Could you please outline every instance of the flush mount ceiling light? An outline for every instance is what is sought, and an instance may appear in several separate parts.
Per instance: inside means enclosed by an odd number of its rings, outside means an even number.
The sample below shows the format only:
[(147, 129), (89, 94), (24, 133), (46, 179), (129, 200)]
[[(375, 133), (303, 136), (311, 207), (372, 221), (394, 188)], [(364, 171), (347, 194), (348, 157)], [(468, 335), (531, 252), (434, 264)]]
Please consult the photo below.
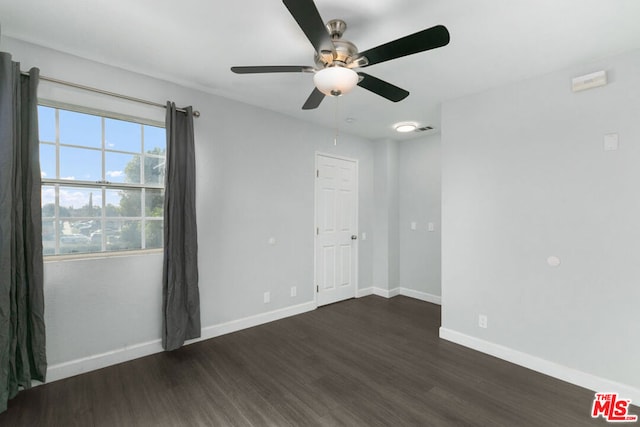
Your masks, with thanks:
[(402, 123), (394, 126), (394, 127), (397, 132), (404, 133), (412, 132), (416, 130), (417, 127), (418, 126), (412, 123)]
[(316, 72), (313, 78), (316, 88), (325, 95), (330, 96), (339, 96), (349, 92), (357, 85), (359, 78), (358, 74), (354, 70), (339, 66), (325, 68)]

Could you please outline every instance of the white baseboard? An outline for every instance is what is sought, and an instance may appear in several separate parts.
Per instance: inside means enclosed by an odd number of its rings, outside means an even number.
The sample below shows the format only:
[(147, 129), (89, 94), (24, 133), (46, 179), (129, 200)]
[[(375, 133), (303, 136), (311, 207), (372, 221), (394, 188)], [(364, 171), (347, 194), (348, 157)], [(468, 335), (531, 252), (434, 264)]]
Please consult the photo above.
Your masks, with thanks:
[(373, 287), (370, 287), (366, 288), (358, 289), (356, 292), (356, 298), (359, 298), (364, 297), (369, 295), (373, 295)]
[[(618, 392), (621, 398), (631, 399), (633, 404), (637, 405), (640, 401), (640, 389), (583, 372), (522, 352), (500, 345), (496, 344), (449, 329), (441, 327), (439, 331), (440, 338), (447, 340), (481, 352), (553, 377), (572, 384), (598, 392)], [(585, 414), (590, 408), (585, 408)]]
[(360, 289), (356, 292), (356, 298), (358, 298), (370, 295), (375, 295), (387, 298), (389, 298), (393, 296), (398, 295), (397, 288), (392, 290), (388, 290), (381, 288), (373, 286), (371, 287)]
[(115, 350), (70, 361), (50, 366), (47, 369), (47, 374), (46, 378), (48, 383), (77, 375), (135, 359), (163, 351), (160, 339), (155, 340), (130, 346)]
[[(138, 344), (119, 349), (50, 366), (47, 371), (47, 383), (70, 377), (106, 367), (164, 351), (161, 344), (161, 339)], [(191, 344), (233, 332), (314, 310), (316, 306), (314, 301), (309, 302), (248, 317), (203, 328), (200, 338), (187, 341), (185, 345)]]
[(441, 296), (431, 294), (402, 287), (398, 289), (400, 289), (400, 295), (401, 295), (428, 302), (439, 305), (441, 305)]
[(399, 295), (401, 295), (428, 302), (441, 305), (441, 297), (436, 295), (435, 295), (402, 287), (398, 287), (388, 290), (377, 287), (371, 287), (360, 289), (356, 292), (356, 297), (358, 298), (370, 295), (377, 295), (386, 298), (390, 298)]
[(395, 288), (390, 290), (387, 290), (382, 288), (374, 287), (373, 290), (373, 294), (379, 296), (386, 298), (390, 298), (399, 295), (399, 288)]
[(276, 310), (251, 316), (244, 318), (216, 325), (209, 326), (202, 329), (202, 335), (200, 339), (189, 341), (187, 344), (212, 338), (241, 330), (267, 323), (296, 315), (311, 311), (316, 309), (316, 303), (313, 301), (301, 304)]

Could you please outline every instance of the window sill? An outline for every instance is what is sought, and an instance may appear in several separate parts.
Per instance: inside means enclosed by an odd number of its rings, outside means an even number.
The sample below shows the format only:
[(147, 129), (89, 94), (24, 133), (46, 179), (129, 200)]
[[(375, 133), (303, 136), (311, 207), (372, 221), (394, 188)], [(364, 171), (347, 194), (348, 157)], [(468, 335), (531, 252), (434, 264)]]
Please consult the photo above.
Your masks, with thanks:
[(52, 263), (61, 261), (78, 260), (90, 260), (106, 258), (127, 257), (148, 255), (159, 254), (163, 254), (163, 248), (157, 249), (150, 249), (138, 250), (122, 251), (106, 252), (84, 253), (73, 254), (53, 255), (48, 255), (43, 257), (44, 263)]

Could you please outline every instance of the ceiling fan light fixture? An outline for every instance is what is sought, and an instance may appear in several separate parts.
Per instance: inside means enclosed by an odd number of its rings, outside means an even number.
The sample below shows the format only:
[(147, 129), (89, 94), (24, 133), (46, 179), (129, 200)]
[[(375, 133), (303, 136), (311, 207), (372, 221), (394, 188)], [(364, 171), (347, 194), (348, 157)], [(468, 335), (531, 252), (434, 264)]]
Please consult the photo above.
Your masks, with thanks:
[(417, 125), (412, 123), (401, 123), (394, 126), (394, 127), (397, 132), (404, 133), (412, 132), (416, 130), (417, 129)]
[(313, 79), (316, 87), (319, 91), (328, 96), (339, 96), (349, 92), (357, 85), (359, 78), (357, 73), (353, 70), (345, 67), (337, 66), (325, 68), (316, 72)]

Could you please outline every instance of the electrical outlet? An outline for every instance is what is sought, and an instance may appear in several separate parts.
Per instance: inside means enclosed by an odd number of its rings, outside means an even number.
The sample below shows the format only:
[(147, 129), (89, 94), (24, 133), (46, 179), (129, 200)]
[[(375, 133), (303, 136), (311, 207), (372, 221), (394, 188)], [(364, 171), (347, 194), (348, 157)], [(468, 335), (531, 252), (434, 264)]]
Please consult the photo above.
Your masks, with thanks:
[(266, 291), (268, 292), (264, 292), (264, 302), (265, 304), (270, 302), (270, 292)]
[(481, 314), (478, 317), (478, 326), (481, 328), (487, 328), (488, 326), (488, 319), (487, 315)]
[(297, 294), (297, 288), (296, 286), (292, 286), (290, 292), (291, 297), (295, 297)]

